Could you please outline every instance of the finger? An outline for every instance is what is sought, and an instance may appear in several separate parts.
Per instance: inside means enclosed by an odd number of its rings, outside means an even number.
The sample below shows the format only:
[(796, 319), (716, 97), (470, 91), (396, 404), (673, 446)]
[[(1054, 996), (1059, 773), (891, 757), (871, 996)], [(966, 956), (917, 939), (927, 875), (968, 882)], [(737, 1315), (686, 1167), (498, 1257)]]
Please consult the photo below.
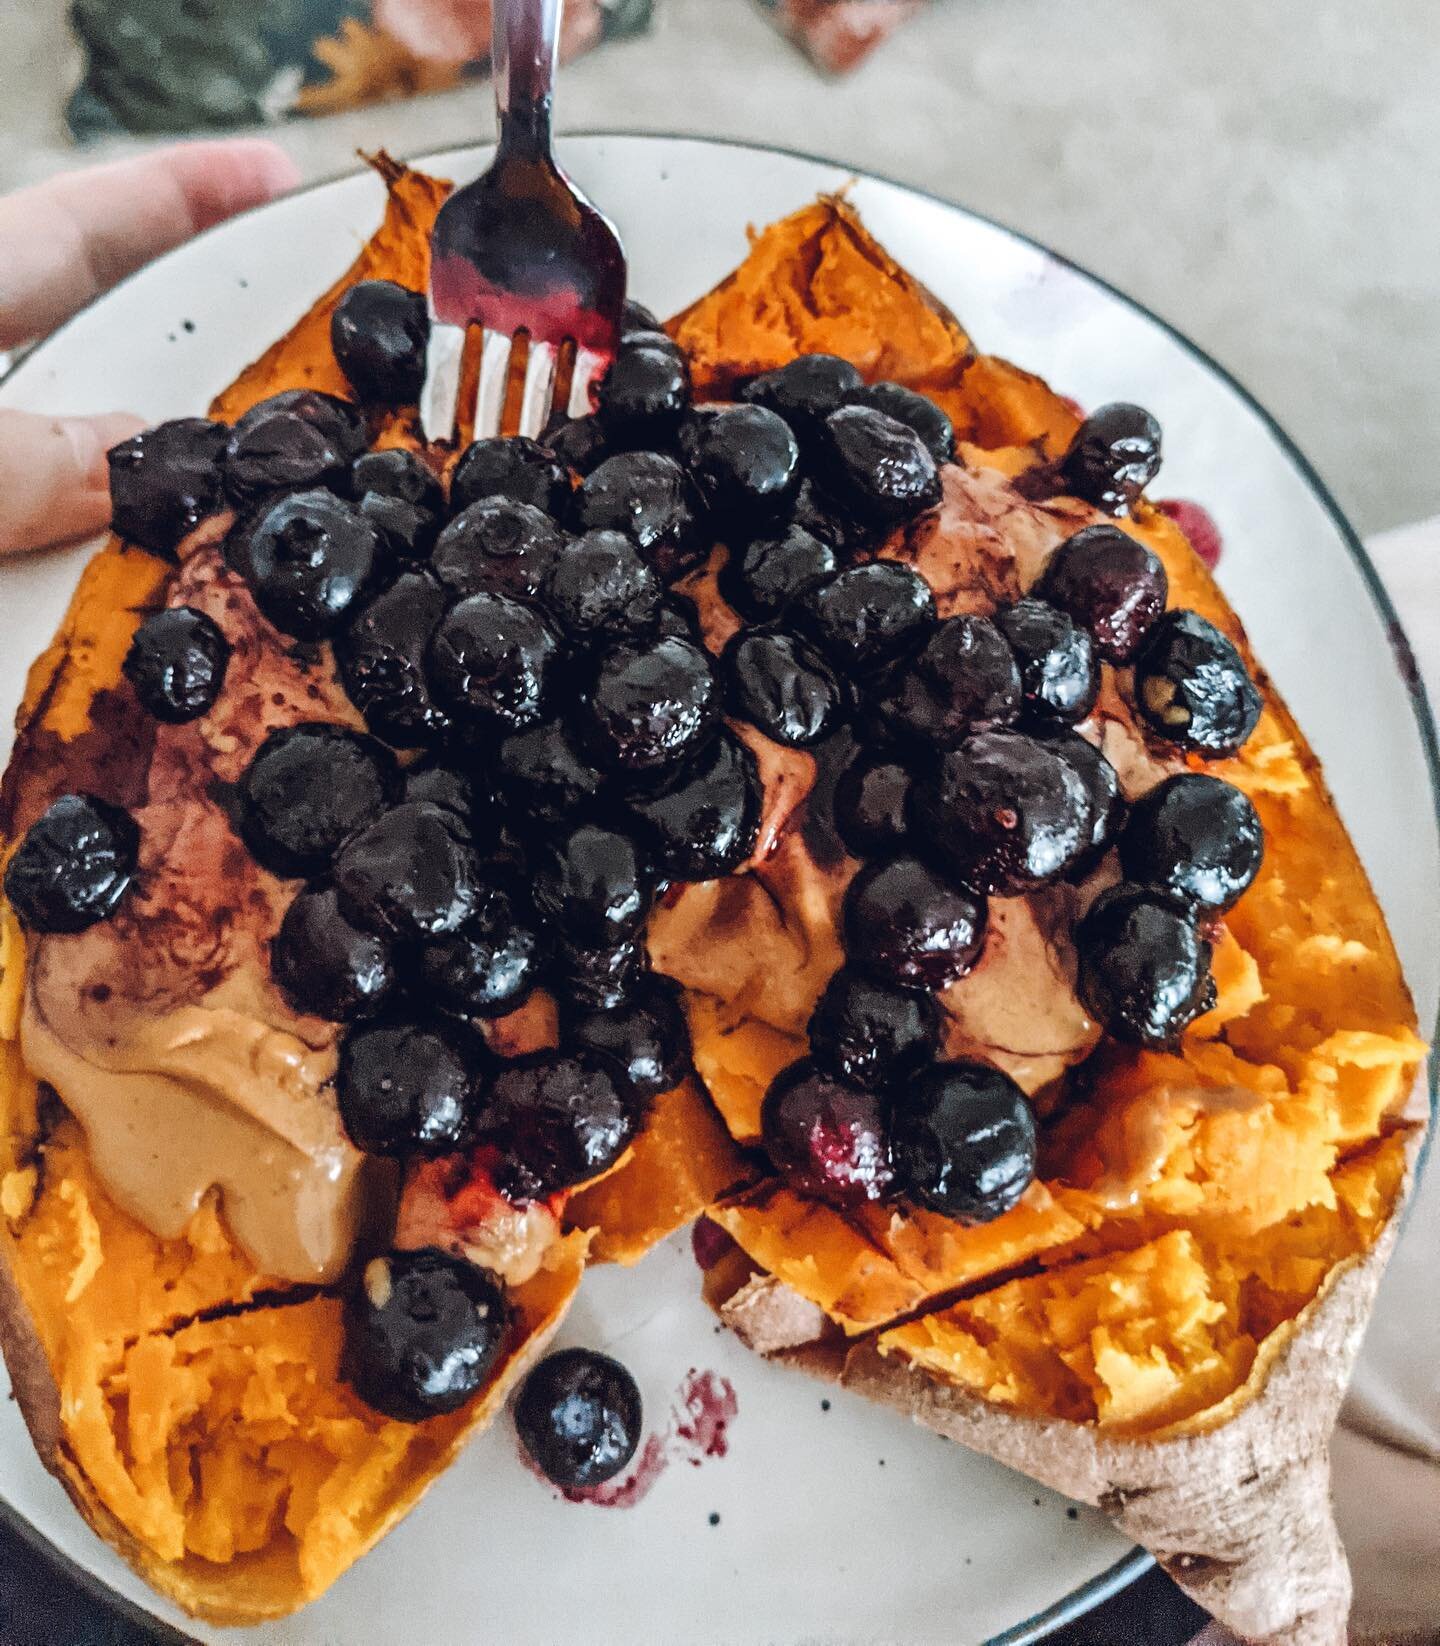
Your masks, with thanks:
[(49, 547), (89, 536), (107, 526), (110, 516), (107, 451), (145, 426), (140, 418), (125, 414), (70, 419), (0, 409), (0, 555)]
[(298, 170), (285, 152), (267, 140), (248, 138), (187, 143), (102, 166), (69, 173), (0, 199), (0, 350), (45, 335), (97, 295), (159, 254), (217, 222), (286, 191), (298, 181)]

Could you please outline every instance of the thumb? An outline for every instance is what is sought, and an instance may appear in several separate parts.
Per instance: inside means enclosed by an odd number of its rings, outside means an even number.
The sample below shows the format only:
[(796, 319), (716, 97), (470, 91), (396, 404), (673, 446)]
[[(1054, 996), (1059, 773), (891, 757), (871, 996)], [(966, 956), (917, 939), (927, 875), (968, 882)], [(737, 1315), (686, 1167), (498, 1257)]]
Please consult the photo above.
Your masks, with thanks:
[(0, 555), (49, 547), (86, 537), (104, 528), (110, 519), (107, 451), (145, 426), (142, 420), (126, 413), (89, 417), (60, 417), (0, 409)]

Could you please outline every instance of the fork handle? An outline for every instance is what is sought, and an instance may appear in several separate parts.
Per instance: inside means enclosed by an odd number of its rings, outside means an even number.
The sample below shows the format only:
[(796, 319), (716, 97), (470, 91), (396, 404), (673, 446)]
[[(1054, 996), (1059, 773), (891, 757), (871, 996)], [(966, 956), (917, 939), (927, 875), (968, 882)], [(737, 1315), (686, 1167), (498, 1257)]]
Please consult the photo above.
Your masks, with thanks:
[(492, 37), (492, 64), (501, 151), (521, 152), (531, 157), (549, 159), (551, 151), (553, 89), (563, 0), (493, 0)]

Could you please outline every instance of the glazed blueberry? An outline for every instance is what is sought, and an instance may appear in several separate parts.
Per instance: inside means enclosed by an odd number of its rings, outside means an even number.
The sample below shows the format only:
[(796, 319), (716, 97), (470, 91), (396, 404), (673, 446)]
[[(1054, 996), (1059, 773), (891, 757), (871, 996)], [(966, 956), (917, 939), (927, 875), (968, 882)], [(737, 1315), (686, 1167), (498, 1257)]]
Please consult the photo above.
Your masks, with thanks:
[(495, 1018), (517, 1007), (538, 983), (543, 949), (532, 918), (504, 891), (492, 883), (482, 882), (476, 889), (472, 911), (458, 931), (426, 941), (419, 954), (419, 971), (424, 997), (445, 1010), (469, 1017)]
[(385, 560), (392, 562), (422, 562), (430, 556), (437, 534), (445, 496), (438, 480), (426, 464), (410, 452), (397, 448), (365, 453), (352, 464), (350, 474), (351, 491), (360, 513), (376, 528)]
[(656, 628), (665, 588), (628, 536), (616, 531), (598, 530), (584, 534), (565, 547), (552, 564), (544, 588), (544, 602), (569, 639), (581, 646), (603, 641), (611, 643), (641, 638)]
[(608, 1010), (618, 1008), (632, 997), (645, 975), (646, 961), (643, 936), (628, 938), (594, 948), (573, 944), (561, 934), (557, 934), (551, 963), (552, 993), (581, 1007)]
[(653, 310), (633, 299), (627, 299), (623, 306), (620, 331), (622, 344), (632, 333), (641, 331), (658, 332), (662, 330), (660, 322)]
[(1041, 726), (1073, 724), (1088, 717), (1094, 706), (1100, 687), (1100, 666), (1090, 634), (1067, 614), (1039, 599), (1027, 598), (997, 612), (993, 621), (1014, 652), (1021, 679), (1024, 715)]
[(460, 458), (450, 479), (451, 511), (459, 512), (486, 498), (501, 497), (537, 508), (553, 519), (560, 519), (571, 501), (571, 479), (566, 467), (549, 448), (532, 439), (521, 436), (478, 440), (469, 446)]
[(666, 596), (661, 605), (656, 632), (661, 636), (686, 640), (703, 645), (703, 633), (696, 605), (688, 596), (672, 589)]
[(876, 529), (830, 495), (808, 476), (801, 484), (795, 498), (792, 513), (792, 524), (803, 528), (822, 541), (853, 557), (873, 548), (878, 536)]
[(1061, 474), (1071, 493), (1114, 515), (1127, 515), (1160, 468), (1162, 440), (1160, 424), (1149, 412), (1133, 404), (1118, 402), (1102, 406), (1083, 421), (1061, 462)]
[(370, 1016), (380, 1009), (396, 984), (396, 969), (387, 941), (352, 925), (340, 911), (336, 893), (331, 887), (303, 891), (292, 901), (271, 944), (271, 975), (294, 1010), (339, 1022)]
[(972, 733), (1013, 723), (1020, 714), (1024, 692), (1013, 651), (993, 623), (981, 617), (962, 615), (943, 620), (917, 654), (882, 677), (875, 706), (876, 719), (889, 735), (922, 746), (953, 746)]
[(777, 413), (758, 405), (696, 408), (686, 419), (680, 429), (680, 450), (719, 532), (743, 531), (783, 511), (799, 484), (800, 451), (789, 425)]
[(604, 430), (598, 417), (592, 414), (574, 418), (559, 417), (545, 432), (544, 441), (560, 463), (583, 476), (591, 472), (612, 453)]
[(560, 642), (554, 631), (533, 608), (501, 593), (480, 592), (461, 601), (442, 619), (430, 642), (425, 669), (433, 692), (450, 711), (469, 724), (502, 732), (522, 729), (540, 720), (561, 657)]
[(222, 505), (221, 461), (230, 433), (228, 426), (199, 417), (168, 421), (137, 434), (111, 448), (107, 456), (113, 530), (123, 538), (166, 557), (173, 556), (179, 541)]
[(892, 1122), (892, 1147), (898, 1191), (913, 1202), (943, 1216), (972, 1224), (990, 1222), (1015, 1206), (1036, 1175), (1037, 1133), (1034, 1113), (1022, 1089), (1002, 1071), (980, 1063), (958, 1062), (934, 1066), (907, 1085)]
[(679, 351), (647, 342), (623, 346), (595, 391), (596, 413), (608, 437), (623, 444), (664, 444), (673, 438), (690, 400), (690, 377), (687, 363)]
[(589, 1056), (543, 1051), (503, 1064), (491, 1083), (489, 1100), (478, 1124), (481, 1138), (497, 1145), (505, 1159), (496, 1177), (503, 1192), (514, 1199), (539, 1199), (594, 1177), (615, 1163), (636, 1132), (636, 1116), (607, 1067)]
[(360, 400), (387, 404), (416, 403), (423, 383), (430, 326), (425, 295), (388, 280), (367, 280), (349, 287), (332, 313), (330, 332), (335, 358)]
[(1264, 703), (1236, 646), (1212, 624), (1193, 610), (1179, 609), (1166, 613), (1151, 629), (1135, 664), (1134, 699), (1143, 719), (1160, 737), (1211, 760), (1235, 754), (1255, 729)]
[(448, 605), (446, 593), (430, 574), (419, 570), (402, 573), (390, 586), (366, 605), (335, 644), (336, 659), (345, 689), (375, 735), (398, 748), (419, 747), (433, 742), (449, 728), (449, 717), (431, 695), (424, 668), (427, 646)]
[(908, 827), (907, 814), (913, 779), (905, 762), (861, 755), (848, 765), (836, 784), (833, 809), (836, 828), (847, 850), (855, 857), (889, 854), (905, 839)]
[(1101, 751), (1079, 734), (1068, 730), (1056, 732), (1043, 739), (1047, 746), (1066, 760), (1078, 775), (1087, 793), (1090, 815), (1089, 839), (1085, 847), (1067, 873), (1073, 879), (1088, 872), (1117, 837), (1124, 822), (1126, 808), (1117, 772)]
[(503, 1284), (491, 1272), (432, 1248), (373, 1258), (363, 1270), (362, 1282), (347, 1303), (342, 1374), (362, 1400), (384, 1416), (413, 1423), (456, 1410), (481, 1390), (504, 1345), (510, 1323)]
[(669, 636), (647, 645), (618, 647), (601, 658), (586, 708), (594, 742), (603, 767), (635, 773), (667, 767), (698, 749), (711, 734), (719, 718), (720, 692), (711, 658), (698, 644)]
[(534, 894), (537, 911), (554, 929), (563, 933), (570, 942), (589, 947), (603, 947), (633, 936), (648, 915), (654, 889), (634, 842), (626, 836), (595, 824), (585, 823), (543, 849), (534, 868)]
[(593, 1055), (613, 1071), (633, 1096), (643, 1101), (675, 1087), (691, 1069), (691, 1044), (689, 1030), (677, 987), (671, 980), (651, 975), (641, 982), (628, 1002), (614, 1009), (581, 1011), (565, 1019), (561, 1041)]
[(798, 607), (807, 629), (830, 662), (843, 671), (870, 671), (915, 648), (933, 627), (936, 615), (934, 596), (926, 580), (912, 568), (891, 560), (876, 560), (852, 567), (806, 592)]
[(591, 471), (575, 495), (574, 518), (580, 532), (600, 529), (626, 532), (663, 578), (670, 582), (705, 559), (710, 543), (699, 531), (700, 501), (692, 483), (677, 460), (661, 452), (639, 451), (616, 454)]
[(231, 651), (229, 643), (208, 614), (184, 605), (155, 613), (138, 627), (122, 668), (147, 712), (165, 723), (184, 723), (207, 712), (221, 691)]
[(480, 809), (475, 789), (465, 775), (450, 766), (425, 761), (410, 767), (405, 774), (403, 797), (406, 802), (430, 802), (446, 810), (470, 833), (474, 833)]
[(848, 967), (843, 967), (833, 976), (810, 1018), (807, 1032), (813, 1057), (829, 1073), (856, 1086), (878, 1090), (918, 1070), (933, 1058), (939, 1037), (939, 1011), (931, 995), (881, 984)]
[(550, 517), (532, 505), (506, 498), (487, 498), (471, 504), (449, 522), (437, 539), (431, 559), (432, 570), (455, 595), (468, 596), (483, 592), (502, 593), (521, 600), (538, 597), (567, 539)]
[(334, 396), (307, 389), (286, 390), (256, 404), (233, 425), (224, 450), (224, 489), (234, 503), (247, 506), (268, 493), (340, 483), (350, 465), (368, 446), (368, 429), (358, 408)]
[(811, 1059), (803, 1059), (782, 1070), (769, 1087), (761, 1111), (761, 1138), (774, 1166), (794, 1189), (844, 1208), (857, 1207), (886, 1198), (893, 1178), (887, 1132), (885, 1105), (874, 1093), (853, 1086), (820, 1069)]
[(934, 401), (895, 382), (883, 381), (861, 388), (849, 397), (849, 402), (881, 412), (913, 430), (919, 437), (937, 466), (952, 462), (955, 454), (955, 436), (951, 420)]
[(765, 622), (778, 617), (796, 600), (837, 573), (841, 565), (834, 547), (801, 526), (792, 523), (780, 537), (758, 537), (742, 547), (733, 546), (718, 576), (719, 591), (736, 611), (753, 622)]
[(935, 460), (916, 430), (882, 412), (863, 405), (847, 405), (826, 418), (818, 455), (826, 484), (840, 502), (877, 527), (899, 526), (940, 501), (942, 487)]
[(1075, 939), (1079, 965), (1077, 991), (1084, 1005), (1117, 1039), (1154, 1048), (1174, 1045), (1187, 1026), (1215, 1004), (1216, 992), (1211, 972), (1212, 946), (1198, 931), (1189, 912), (1160, 893), (1122, 883), (1101, 894), (1078, 926)]
[(770, 739), (789, 747), (806, 748), (821, 740), (835, 725), (844, 708), (844, 692), (834, 672), (820, 656), (798, 638), (779, 632), (753, 629), (739, 631), (726, 646), (719, 663), (730, 712), (754, 725)]
[(311, 876), (327, 871), (344, 841), (376, 820), (396, 796), (399, 779), (393, 756), (375, 739), (332, 724), (311, 723), (275, 730), (264, 740), (239, 784), (241, 834), (255, 859), (281, 876)]
[(939, 990), (969, 973), (984, 950), (988, 909), (983, 896), (951, 882), (915, 857), (902, 856), (866, 865), (848, 887), (843, 910), (843, 931), (848, 961), (879, 981), (907, 988)]
[(498, 779), (519, 815), (530, 815), (550, 824), (574, 816), (595, 802), (605, 782), (602, 774), (585, 756), (563, 720), (545, 722), (504, 738), (497, 749)]
[(474, 911), (482, 882), (478, 857), (467, 832), (448, 810), (428, 802), (406, 802), (387, 812), (349, 840), (336, 859), (333, 872), (342, 910), (355, 924), (402, 941), (418, 941), (456, 931)]
[(393, 1021), (351, 1029), (342, 1041), (335, 1081), (340, 1117), (352, 1142), (366, 1154), (403, 1156), (417, 1150), (435, 1154), (456, 1147), (464, 1140), (475, 1104), (479, 1059), (485, 1056), (479, 1042), (438, 1020)]
[(25, 928), (42, 933), (75, 933), (111, 916), (132, 883), (138, 861), (139, 831), (132, 817), (125, 810), (87, 794), (65, 794), (56, 799), (30, 828), (5, 869), (4, 893)]
[(1092, 814), (1088, 789), (1074, 766), (1052, 747), (1023, 733), (1000, 730), (978, 733), (941, 756), (934, 770), (916, 785), (911, 807), (915, 828), (928, 847), (966, 884), (1000, 896), (1018, 896), (1055, 882), (1071, 868), (1091, 843)]
[(730, 874), (750, 857), (757, 842), (763, 793), (756, 762), (750, 751), (728, 731), (722, 731), (706, 753), (657, 792), (631, 797), (630, 808), (657, 875), (667, 880), (704, 881)]
[(1153, 552), (1118, 528), (1102, 525), (1086, 528), (1062, 543), (1052, 556), (1034, 590), (1033, 595), (1068, 613), (1076, 622), (1089, 631), (1101, 656), (1116, 664), (1130, 661), (1150, 626), (1163, 614), (1168, 596), (1168, 578), (1162, 563)]
[(1227, 911), (1249, 887), (1262, 867), (1265, 833), (1254, 805), (1244, 793), (1232, 785), (1204, 773), (1180, 773), (1163, 782), (1134, 804), (1119, 843), (1120, 864), (1128, 880), (1153, 888), (1201, 910)]
[(864, 385), (860, 372), (848, 362), (825, 353), (801, 356), (779, 368), (754, 377), (741, 387), (740, 400), (765, 407), (784, 417), (802, 443), (811, 443), (819, 437), (827, 417), (850, 399)]
[(323, 489), (287, 493), (246, 523), (235, 526), (227, 543), (227, 555), (247, 582), (262, 613), (281, 631), (302, 639), (323, 639), (342, 627), (372, 581), (380, 554), (380, 537), (374, 525), (360, 511)]
[(582, 1348), (569, 1348), (549, 1355), (526, 1378), (515, 1405), (515, 1423), (521, 1444), (537, 1468), (555, 1485), (570, 1490), (593, 1488), (615, 1477), (629, 1464), (639, 1444), (643, 1423), (641, 1395), (632, 1375), (612, 1357)]

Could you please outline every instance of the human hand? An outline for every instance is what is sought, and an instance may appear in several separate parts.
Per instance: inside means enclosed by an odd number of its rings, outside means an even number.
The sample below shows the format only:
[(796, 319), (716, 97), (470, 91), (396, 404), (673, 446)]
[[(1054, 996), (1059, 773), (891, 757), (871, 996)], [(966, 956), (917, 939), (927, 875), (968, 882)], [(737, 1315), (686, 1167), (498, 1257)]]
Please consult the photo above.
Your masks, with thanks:
[[(0, 351), (39, 339), (120, 280), (199, 231), (288, 190), (299, 180), (293, 161), (273, 142), (249, 138), (180, 144), (139, 157), (70, 173), (0, 199)], [(65, 417), (0, 410), (0, 554), (45, 547), (87, 536), (102, 528), (110, 518), (106, 451), (144, 426), (142, 419), (123, 413), (86, 417)]]

